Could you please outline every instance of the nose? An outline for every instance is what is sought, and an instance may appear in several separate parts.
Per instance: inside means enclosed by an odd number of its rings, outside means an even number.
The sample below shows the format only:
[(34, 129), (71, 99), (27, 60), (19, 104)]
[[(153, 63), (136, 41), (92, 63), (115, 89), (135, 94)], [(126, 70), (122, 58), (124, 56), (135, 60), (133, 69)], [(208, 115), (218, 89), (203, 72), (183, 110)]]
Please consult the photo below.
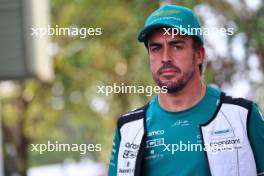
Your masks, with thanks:
[(162, 63), (172, 62), (172, 58), (169, 51), (167, 46), (165, 46), (163, 52), (162, 59)]

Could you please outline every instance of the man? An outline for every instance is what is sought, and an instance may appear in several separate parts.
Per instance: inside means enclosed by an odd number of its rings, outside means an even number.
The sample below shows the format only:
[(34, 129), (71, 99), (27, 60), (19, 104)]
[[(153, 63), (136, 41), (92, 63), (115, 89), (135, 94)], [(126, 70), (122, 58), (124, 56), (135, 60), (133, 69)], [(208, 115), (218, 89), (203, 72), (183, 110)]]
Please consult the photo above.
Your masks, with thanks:
[(144, 43), (147, 49), (150, 61), (150, 66), (153, 77), (158, 86), (167, 86), (167, 93), (161, 93), (143, 107), (125, 114), (119, 118), (116, 133), (114, 138), (112, 156), (109, 168), (109, 176), (118, 175), (130, 176), (134, 175), (155, 176), (188, 176), (192, 175), (203, 176), (211, 175), (218, 176), (245, 176), (264, 175), (264, 121), (255, 103), (241, 98), (233, 98), (204, 83), (202, 77), (205, 52), (202, 33), (189, 31), (186, 28), (201, 29), (197, 18), (190, 9), (181, 6), (171, 5), (165, 5), (152, 13), (148, 18), (143, 29), (139, 35), (138, 40)]

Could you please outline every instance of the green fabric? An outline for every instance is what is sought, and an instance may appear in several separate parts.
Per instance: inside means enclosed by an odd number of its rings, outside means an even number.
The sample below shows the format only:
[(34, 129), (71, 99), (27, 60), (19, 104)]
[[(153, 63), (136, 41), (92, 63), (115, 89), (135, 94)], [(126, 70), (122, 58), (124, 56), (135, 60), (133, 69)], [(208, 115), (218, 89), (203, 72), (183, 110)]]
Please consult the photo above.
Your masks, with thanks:
[[(210, 174), (205, 152), (200, 150), (194, 151), (179, 151), (172, 153), (172, 151), (165, 150), (163, 143), (167, 145), (168, 149), (172, 149), (172, 145), (168, 146), (170, 144), (175, 144), (180, 145), (180, 141), (184, 144), (201, 144), (201, 135), (199, 125), (208, 121), (213, 115), (216, 109), (220, 94), (218, 90), (207, 85), (206, 93), (203, 99), (194, 106), (186, 110), (178, 112), (168, 112), (160, 107), (157, 96), (151, 99), (147, 112), (147, 147), (145, 148), (143, 166), (143, 176), (166, 176), (175, 175), (184, 176), (193, 175), (206, 176)], [(258, 172), (259, 173), (264, 171), (264, 150), (262, 149), (264, 145), (264, 122), (255, 103), (253, 105), (249, 120), (249, 132), (248, 132), (255, 158)], [(117, 176), (117, 161), (119, 145), (120, 144), (118, 131), (117, 130), (114, 138), (112, 156), (109, 166), (109, 176)], [(174, 149), (176, 149), (176, 145), (174, 145)]]
[(250, 118), (249, 121), (249, 129), (248, 134), (251, 145), (254, 155), (256, 163), (257, 169), (257, 173), (263, 173), (264, 171), (264, 129), (264, 120), (263, 116), (255, 103), (253, 103), (253, 105)]
[[(160, 140), (164, 137), (164, 144), (171, 144), (170, 150), (174, 144), (179, 146), (181, 141), (184, 144), (197, 144), (202, 146), (201, 135), (199, 125), (207, 122), (213, 115), (216, 110), (218, 100), (221, 96), (219, 91), (208, 86), (204, 98), (194, 106), (186, 110), (177, 112), (169, 112), (161, 108), (156, 97), (151, 101), (150, 106), (147, 112), (147, 125), (148, 135), (147, 140)], [(182, 176), (193, 175), (204, 175), (202, 176), (210, 175), (205, 152), (200, 150), (196, 151), (180, 151), (173, 153), (167, 150), (163, 151), (165, 147), (161, 145), (156, 147), (146, 148), (144, 164), (144, 175), (158, 176), (163, 175), (178, 175)], [(159, 130), (164, 130), (164, 134), (150, 136), (153, 131), (157, 131)]]
[[(164, 5), (153, 12), (147, 19), (145, 23), (144, 27), (138, 36), (138, 40), (141, 42), (146, 42), (147, 37), (149, 33), (153, 31), (155, 29), (161, 27), (165, 27), (178, 29), (181, 33), (183, 35), (197, 36), (201, 41), (203, 43), (204, 39), (202, 34), (200, 24), (198, 19), (191, 9), (188, 8), (183, 6), (173, 5)], [(176, 36), (176, 31), (174, 32), (170, 31), (171, 34), (175, 34)]]
[(118, 152), (120, 143), (120, 139), (118, 130), (116, 127), (116, 129), (113, 141), (112, 147), (112, 151), (111, 158), (109, 164), (108, 176), (116, 176), (117, 174), (117, 166)]

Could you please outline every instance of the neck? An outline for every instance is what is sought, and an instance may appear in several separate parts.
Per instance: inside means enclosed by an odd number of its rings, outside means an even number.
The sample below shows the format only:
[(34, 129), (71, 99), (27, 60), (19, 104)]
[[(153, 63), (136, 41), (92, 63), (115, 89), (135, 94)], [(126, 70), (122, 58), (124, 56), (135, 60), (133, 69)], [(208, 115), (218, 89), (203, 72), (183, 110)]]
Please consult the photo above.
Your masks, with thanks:
[(194, 78), (190, 80), (189, 81), (183, 89), (178, 92), (170, 94), (168, 93), (160, 93), (158, 96), (158, 100), (161, 107), (167, 110), (172, 112), (181, 111), (189, 108), (195, 105), (196, 104), (204, 97), (206, 88), (204, 83), (200, 76), (194, 76)]

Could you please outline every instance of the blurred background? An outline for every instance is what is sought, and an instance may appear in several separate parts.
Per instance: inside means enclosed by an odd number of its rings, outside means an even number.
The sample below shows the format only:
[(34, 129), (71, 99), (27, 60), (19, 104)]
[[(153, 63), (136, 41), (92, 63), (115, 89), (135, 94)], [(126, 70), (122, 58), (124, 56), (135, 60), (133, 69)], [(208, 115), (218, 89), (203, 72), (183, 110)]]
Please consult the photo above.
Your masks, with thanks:
[[(137, 35), (148, 15), (161, 4), (168, 3), (183, 5), (194, 9), (204, 28), (234, 28), (234, 35), (221, 35), (214, 33), (205, 36), (207, 57), (207, 65), (204, 77), (207, 83), (213, 84), (230, 94), (247, 98), (257, 102), (261, 110), (264, 111), (264, 79), (263, 75), (264, 63), (264, 4), (262, 0), (187, 0), (173, 0), (169, 1), (155, 0), (110, 0), (106, 1), (90, 0), (0, 0), (0, 104), (1, 121), (0, 146), (0, 176), (93, 176), (106, 175), (111, 152), (112, 140), (118, 116), (130, 110), (145, 104), (151, 97), (141, 94), (112, 94), (108, 96), (97, 93), (97, 85), (122, 85), (155, 85), (150, 74), (147, 52), (143, 45), (137, 42)], [(102, 144), (102, 152), (87, 152), (84, 156), (78, 152), (47, 152), (43, 154), (32, 151), (32, 144), (47, 144), (47, 141), (74, 144)], [(102, 28), (102, 35), (95, 35), (82, 38), (75, 36), (58, 35), (38, 37), (32, 35), (31, 27), (47, 27), (47, 25), (54, 27)]]

